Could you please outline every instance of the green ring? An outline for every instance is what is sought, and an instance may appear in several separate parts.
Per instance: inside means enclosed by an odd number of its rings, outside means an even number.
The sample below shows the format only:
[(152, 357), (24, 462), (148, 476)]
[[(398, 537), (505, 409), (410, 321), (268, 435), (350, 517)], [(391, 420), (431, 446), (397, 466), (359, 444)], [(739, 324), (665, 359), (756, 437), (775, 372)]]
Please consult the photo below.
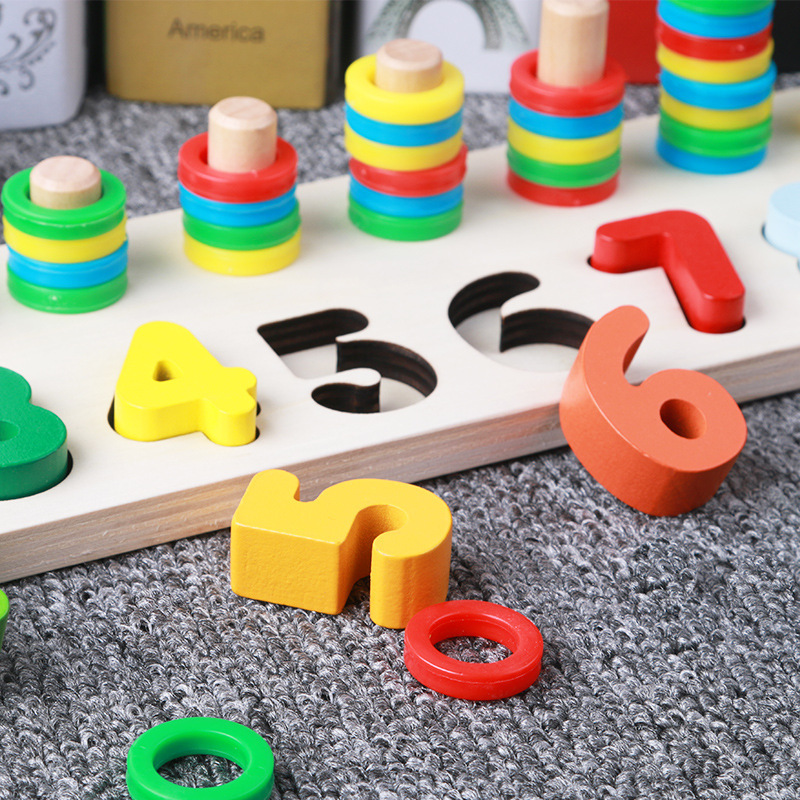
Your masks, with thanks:
[(361, 230), (376, 237), (398, 241), (422, 241), (441, 237), (455, 230), (461, 222), (463, 202), (443, 213), (426, 217), (409, 218), (397, 217), (381, 214), (367, 208), (350, 197), (349, 202), (349, 217), (353, 224)]
[(8, 270), (8, 286), (10, 294), (19, 302), (31, 308), (41, 311), (66, 314), (91, 312), (111, 305), (122, 297), (127, 287), (127, 276), (126, 272), (111, 280), (93, 287), (83, 288), (62, 288), (54, 289), (35, 285), (23, 280), (10, 270)]
[(773, 0), (671, 0), (674, 4), (690, 11), (717, 16), (738, 16), (747, 15), (761, 11), (769, 6)]
[(662, 112), (659, 125), (659, 130), (663, 138), (670, 144), (683, 150), (700, 155), (722, 158), (733, 158), (750, 154), (764, 148), (770, 140), (772, 119), (771, 117), (763, 122), (751, 127), (725, 131), (708, 130), (687, 125)]
[(0, 647), (1, 649), (6, 627), (6, 623), (8, 615), (9, 607), (8, 599), (4, 592), (0, 589)]
[(4, 184), (0, 198), (9, 222), (19, 230), (29, 235), (52, 240), (72, 240), (93, 238), (111, 230), (121, 223), (125, 213), (126, 191), (121, 181), (110, 173), (100, 169), (102, 194), (99, 200), (81, 208), (71, 209), (50, 209), (36, 205), (30, 201), (30, 168), (12, 175)]
[(619, 171), (621, 160), (621, 149), (604, 159), (585, 164), (563, 165), (529, 158), (509, 145), (507, 152), (507, 160), (510, 168), (520, 177), (530, 182), (557, 188), (581, 188), (597, 185), (611, 179)]
[(295, 203), (294, 209), (286, 216), (274, 222), (263, 225), (242, 227), (230, 227), (203, 221), (184, 212), (183, 216), (184, 230), (194, 239), (209, 246), (228, 250), (245, 251), (265, 249), (279, 245), (289, 240), (297, 231), (300, 225), (299, 204)]
[[(244, 725), (226, 720), (207, 717), (196, 717), (167, 721), (146, 731), (135, 740), (128, 753), (126, 776), (127, 787), (132, 800), (238, 800), (266, 800), (272, 792), (274, 781), (274, 756), (269, 744), (257, 733)], [(243, 771), (240, 775), (226, 784), (200, 788), (185, 787), (171, 782), (159, 775), (157, 770), (169, 761), (189, 755), (209, 755), (227, 759), (238, 765)]]

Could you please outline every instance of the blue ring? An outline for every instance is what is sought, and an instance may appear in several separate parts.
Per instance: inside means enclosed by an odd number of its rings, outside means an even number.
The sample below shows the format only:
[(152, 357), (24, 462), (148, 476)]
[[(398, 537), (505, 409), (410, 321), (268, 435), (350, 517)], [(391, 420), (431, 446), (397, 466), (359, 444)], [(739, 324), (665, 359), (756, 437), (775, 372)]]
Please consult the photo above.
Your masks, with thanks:
[(606, 134), (618, 127), (623, 122), (623, 108), (621, 104), (603, 113), (589, 116), (565, 117), (536, 111), (521, 104), (512, 97), (509, 104), (509, 115), (513, 121), (526, 130), (539, 135), (563, 139), (575, 139), (588, 138)]
[(676, 147), (667, 142), (659, 135), (657, 139), (656, 148), (659, 155), (666, 161), (676, 167), (692, 172), (713, 175), (720, 175), (740, 173), (754, 168), (762, 162), (766, 154), (766, 147), (754, 153), (734, 158), (716, 158), (694, 154)]
[(231, 203), (212, 200), (201, 196), (191, 191), (179, 183), (179, 193), (181, 208), (191, 216), (208, 223), (228, 227), (252, 227), (269, 224), (283, 218), (293, 211), (297, 203), (295, 196), (295, 187), (280, 196), (265, 201), (250, 203)]
[(772, 22), (774, 3), (764, 9), (749, 14), (732, 16), (726, 15), (713, 15), (686, 9), (667, 0), (658, 0), (658, 16), (670, 27), (687, 34), (712, 39), (721, 39), (746, 37), (760, 32)]
[(362, 206), (373, 212), (389, 216), (405, 218), (417, 218), (433, 216), (447, 212), (459, 205), (463, 199), (463, 184), (442, 193), (420, 197), (403, 197), (376, 191), (366, 186), (355, 179), (351, 172), (350, 197)]
[(727, 84), (712, 84), (689, 80), (662, 69), (660, 75), (661, 84), (664, 90), (675, 99), (687, 104), (706, 109), (723, 110), (735, 110), (757, 105), (770, 97), (777, 74), (776, 66), (773, 62), (768, 71), (757, 78), (742, 82)]
[(82, 262), (66, 264), (57, 264), (30, 258), (8, 247), (8, 269), (21, 279), (33, 285), (54, 289), (72, 289), (91, 288), (112, 280), (126, 271), (127, 266), (128, 244), (126, 240), (120, 248), (103, 258)]
[(432, 123), (417, 125), (392, 124), (374, 120), (355, 111), (350, 105), (345, 104), (345, 121), (355, 133), (373, 142), (388, 145), (413, 147), (430, 145), (445, 141), (458, 134), (462, 126), (462, 112), (460, 111), (448, 118)]

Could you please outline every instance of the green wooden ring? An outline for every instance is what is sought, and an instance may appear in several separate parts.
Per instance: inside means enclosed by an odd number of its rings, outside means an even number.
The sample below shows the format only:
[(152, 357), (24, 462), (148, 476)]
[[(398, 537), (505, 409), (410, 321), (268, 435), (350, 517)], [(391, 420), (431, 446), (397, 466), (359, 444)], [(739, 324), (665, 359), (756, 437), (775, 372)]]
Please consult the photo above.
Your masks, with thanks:
[(766, 8), (772, 4), (773, 0), (671, 0), (674, 4), (690, 11), (712, 15), (725, 16), (741, 16), (756, 13)]
[(185, 232), (194, 239), (209, 246), (228, 250), (241, 251), (259, 250), (273, 247), (288, 241), (297, 231), (300, 226), (299, 204), (295, 203), (293, 210), (286, 216), (274, 222), (263, 225), (242, 227), (230, 227), (203, 221), (184, 212), (183, 221)]
[(673, 146), (691, 153), (719, 158), (734, 158), (750, 154), (764, 148), (770, 140), (772, 117), (759, 124), (741, 129), (724, 131), (708, 130), (687, 125), (662, 112), (659, 125), (659, 130), (663, 138)]
[(35, 285), (21, 279), (13, 271), (8, 270), (8, 292), (19, 302), (31, 308), (42, 311), (65, 314), (90, 312), (111, 305), (122, 297), (127, 287), (127, 273), (125, 272), (110, 281), (92, 287), (75, 289), (65, 288), (54, 289)]
[(0, 196), (6, 218), (13, 226), (28, 235), (46, 239), (63, 241), (94, 238), (113, 229), (121, 223), (125, 213), (126, 191), (121, 181), (110, 173), (100, 170), (102, 190), (100, 199), (86, 206), (75, 209), (50, 209), (33, 204), (30, 199), (30, 168), (12, 175), (5, 183)]
[(603, 183), (612, 178), (619, 169), (621, 161), (621, 151), (619, 150), (604, 159), (586, 164), (566, 165), (558, 164), (532, 159), (524, 155), (509, 145), (507, 152), (507, 160), (510, 168), (522, 178), (530, 182), (557, 188), (582, 188)]
[(364, 232), (380, 238), (398, 241), (422, 241), (441, 237), (455, 230), (461, 222), (463, 202), (448, 211), (433, 216), (412, 218), (390, 216), (371, 211), (350, 197), (349, 202), (349, 216), (354, 225)]

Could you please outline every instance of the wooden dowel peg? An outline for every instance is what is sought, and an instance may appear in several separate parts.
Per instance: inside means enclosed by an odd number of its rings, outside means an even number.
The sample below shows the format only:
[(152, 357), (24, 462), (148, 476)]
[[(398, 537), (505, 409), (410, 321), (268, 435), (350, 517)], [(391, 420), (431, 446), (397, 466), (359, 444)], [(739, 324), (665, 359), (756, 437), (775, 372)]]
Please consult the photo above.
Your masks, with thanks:
[(537, 78), (544, 83), (556, 86), (571, 87), (585, 86), (602, 79), (605, 65), (609, 8), (608, 0), (543, 0), (541, 20)]
[(96, 166), (86, 159), (73, 156), (54, 156), (41, 161), (30, 172), (30, 198), (33, 204), (50, 209), (72, 209), (85, 207), (100, 199), (102, 192), (101, 174)]
[(396, 39), (383, 45), (376, 53), (375, 83), (378, 88), (388, 91), (406, 93), (426, 91), (438, 87), (442, 81), (442, 54), (439, 48), (430, 43), (409, 39)]
[(220, 101), (210, 109), (208, 121), (208, 165), (217, 170), (233, 173), (240, 173), (263, 169), (270, 166), (275, 160), (277, 135), (277, 115), (271, 106), (260, 99), (249, 97), (229, 97)]

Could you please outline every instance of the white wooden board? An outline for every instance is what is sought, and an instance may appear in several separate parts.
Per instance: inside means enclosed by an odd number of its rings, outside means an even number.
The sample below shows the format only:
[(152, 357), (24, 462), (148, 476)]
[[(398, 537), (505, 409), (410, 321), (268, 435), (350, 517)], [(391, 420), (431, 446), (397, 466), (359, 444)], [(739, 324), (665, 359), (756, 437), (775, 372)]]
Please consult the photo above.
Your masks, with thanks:
[[(701, 176), (677, 170), (662, 162), (654, 152), (656, 117), (625, 123), (622, 180), (613, 199), (576, 210), (538, 206), (516, 197), (506, 188), (504, 147), (470, 153), (463, 224), (453, 235), (427, 243), (395, 243), (374, 238), (355, 230), (346, 217), (348, 181), (343, 177), (299, 187), (304, 236), (301, 258), (285, 271), (254, 278), (231, 278), (208, 273), (192, 265), (182, 254), (180, 210), (129, 221), (130, 290), (115, 306), (91, 314), (71, 316), (44, 314), (19, 305), (0, 288), (0, 364), (22, 374), (33, 387), (33, 402), (57, 413), (66, 423), (74, 468), (61, 484), (37, 496), (0, 502), (0, 581), (226, 527), (251, 475), (276, 466), (297, 472), (307, 498), (334, 482), (356, 477), (380, 477), (412, 481), (562, 445), (556, 406), (574, 351), (550, 346), (528, 346), (497, 356), (499, 315), (488, 311), (464, 324), (465, 335), (494, 354), (477, 351), (448, 321), (448, 307), (455, 294), (474, 280), (500, 272), (525, 272), (541, 280), (540, 288), (506, 302), (503, 312), (552, 307), (596, 318), (620, 304), (637, 304), (649, 315), (652, 327), (628, 374), (632, 382), (670, 366), (697, 369), (715, 376), (740, 402), (800, 387), (800, 273), (795, 259), (772, 248), (760, 234), (770, 193), (800, 175), (800, 91), (776, 95), (774, 137), (765, 165), (739, 176)], [(185, 325), (224, 365), (248, 367), (258, 378), (259, 439), (239, 449), (215, 445), (200, 433), (153, 443), (127, 441), (112, 430), (107, 419), (116, 380), (135, 328), (154, 319)], [(712, 223), (746, 287), (746, 326), (733, 334), (703, 334), (690, 328), (661, 269), (611, 276), (587, 266), (596, 228), (604, 222), (678, 207), (702, 214)], [(332, 382), (308, 354), (279, 358), (256, 331), (266, 323), (333, 308), (354, 309), (369, 318), (368, 328), (348, 338), (382, 340), (411, 349), (432, 364), (438, 383), (429, 397), (407, 405), (408, 391), (391, 394), (386, 403), (403, 407), (375, 414), (352, 414), (321, 407), (310, 396), (316, 386)]]

